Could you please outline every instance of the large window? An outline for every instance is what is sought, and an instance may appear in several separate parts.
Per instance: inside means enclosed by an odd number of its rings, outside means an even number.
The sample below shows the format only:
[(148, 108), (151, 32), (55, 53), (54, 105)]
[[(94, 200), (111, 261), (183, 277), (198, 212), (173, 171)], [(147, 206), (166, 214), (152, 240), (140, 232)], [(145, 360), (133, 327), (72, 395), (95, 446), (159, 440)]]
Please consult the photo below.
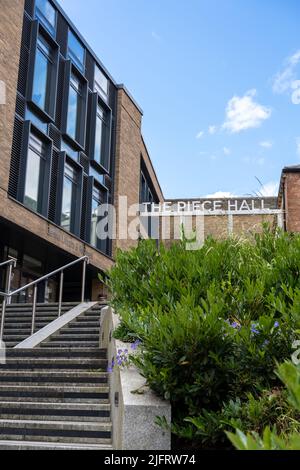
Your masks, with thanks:
[(63, 187), (62, 207), (61, 222), (61, 226), (66, 230), (72, 232), (74, 231), (74, 226), (76, 214), (76, 196), (78, 189), (78, 176), (77, 172), (74, 167), (67, 163), (66, 162), (65, 169)]
[(98, 92), (105, 101), (108, 101), (109, 85), (108, 79), (106, 77), (102, 72), (98, 66), (96, 64), (95, 68), (94, 89), (95, 92)]
[(108, 147), (109, 127), (109, 117), (107, 111), (103, 109), (103, 107), (98, 103), (97, 109), (96, 120), (95, 141), (94, 160), (106, 169), (108, 170), (109, 163), (108, 160), (108, 155), (109, 151)]
[(51, 1), (45, 0), (36, 0), (35, 16), (39, 20), (52, 36), (55, 36), (56, 31), (57, 13), (55, 9), (50, 2)]
[(67, 134), (71, 137), (78, 142), (80, 142), (82, 117), (82, 113), (84, 112), (84, 105), (83, 88), (82, 84), (78, 78), (72, 72), (71, 74), (69, 90), (68, 112), (67, 119)]
[(36, 52), (34, 73), (33, 86), (32, 98), (33, 102), (46, 112), (49, 113), (51, 112), (50, 108), (51, 102), (51, 84), (53, 65), (52, 52), (51, 48), (45, 40), (40, 34), (37, 41), (37, 47)]
[(78, 68), (82, 73), (84, 73), (85, 65), (85, 50), (81, 43), (74, 34), (71, 30), (69, 30), (68, 41), (68, 57)]
[(27, 161), (25, 184), (24, 204), (32, 210), (37, 212), (41, 212), (44, 175), (45, 170), (46, 152), (46, 145), (35, 135), (30, 133)]
[(103, 193), (99, 187), (95, 186), (93, 188), (92, 199), (92, 203), (91, 224), (91, 228), (90, 241), (91, 245), (99, 249), (100, 249), (103, 243), (98, 237), (97, 234), (97, 228), (98, 222), (102, 219), (99, 215), (98, 209), (103, 203), (104, 202)]

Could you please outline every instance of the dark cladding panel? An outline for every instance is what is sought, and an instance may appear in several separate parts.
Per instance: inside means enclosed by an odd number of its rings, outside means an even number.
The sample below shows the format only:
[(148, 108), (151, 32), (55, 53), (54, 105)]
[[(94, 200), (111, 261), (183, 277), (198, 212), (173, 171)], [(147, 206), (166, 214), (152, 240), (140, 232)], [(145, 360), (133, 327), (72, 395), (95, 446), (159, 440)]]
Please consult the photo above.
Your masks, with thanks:
[(31, 22), (27, 15), (24, 15), (24, 19), (22, 37), (22, 42), (20, 54), (20, 64), (19, 69), (18, 86), (18, 90), (25, 98), (26, 94), (27, 78), (28, 74), (29, 54), (30, 45), (31, 29)]
[(12, 198), (17, 198), (18, 184), (19, 180), (20, 160), (21, 152), (22, 138), (23, 124), (21, 120), (16, 117), (15, 119), (13, 139), (12, 146), (12, 153), (11, 162), (9, 184), (8, 193)]

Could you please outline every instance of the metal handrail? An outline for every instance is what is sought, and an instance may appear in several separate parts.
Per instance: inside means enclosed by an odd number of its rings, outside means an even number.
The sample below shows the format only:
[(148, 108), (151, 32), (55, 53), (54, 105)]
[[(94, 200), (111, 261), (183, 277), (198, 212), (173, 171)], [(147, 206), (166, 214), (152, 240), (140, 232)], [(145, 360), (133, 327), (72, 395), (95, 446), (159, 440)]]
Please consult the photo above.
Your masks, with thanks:
[[(0, 263), (0, 268), (2, 268), (6, 266), (7, 270), (6, 274), (6, 278), (5, 289), (6, 293), (10, 292), (12, 275), (12, 269), (15, 268), (16, 268), (17, 263), (17, 259), (11, 256), (8, 256), (8, 260), (7, 260), (4, 262)], [(10, 299), (8, 299), (8, 303), (10, 303)]]
[(11, 257), (9, 257), (9, 259), (7, 261), (0, 263), (0, 268), (8, 265), (12, 265), (12, 266), (16, 267), (17, 260), (15, 258)]
[(32, 319), (31, 334), (33, 334), (35, 329), (35, 320), (37, 300), (37, 288), (40, 283), (60, 273), (59, 303), (58, 304), (58, 317), (61, 317), (64, 273), (65, 270), (83, 261), (82, 281), (81, 298), (81, 302), (84, 302), (85, 292), (86, 267), (89, 262), (89, 257), (86, 255), (57, 269), (41, 277), (14, 291), (10, 291), (10, 287), (4, 292), (0, 292), (0, 296), (4, 297), (2, 307), (2, 311), (0, 331), (0, 341), (2, 341), (3, 337), (5, 319), (6, 307), (7, 303), (10, 301), (11, 297), (24, 291), (30, 288), (30, 287), (34, 287), (33, 298)]

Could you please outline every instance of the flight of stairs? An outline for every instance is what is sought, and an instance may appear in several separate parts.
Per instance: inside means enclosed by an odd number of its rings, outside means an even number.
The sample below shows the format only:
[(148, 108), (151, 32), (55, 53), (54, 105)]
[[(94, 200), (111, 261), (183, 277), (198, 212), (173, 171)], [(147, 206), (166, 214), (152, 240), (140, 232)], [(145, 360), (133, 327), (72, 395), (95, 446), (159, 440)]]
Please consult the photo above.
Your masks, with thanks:
[[(6, 364), (0, 366), (0, 450), (16, 449), (29, 450), (96, 450), (111, 449), (111, 429), (106, 350), (99, 349), (99, 323), (102, 306), (98, 305), (71, 322), (38, 348), (27, 350), (8, 348)], [(9, 326), (13, 323), (13, 315), (5, 324), (5, 332), (9, 344), (13, 344), (18, 336), (22, 336), (27, 327), (27, 313), (25, 305), (23, 315), (18, 311), (21, 327), (19, 331), (16, 324), (12, 329), (14, 334), (9, 334)], [(38, 324), (42, 325), (54, 310), (43, 310), (44, 307), (39, 306)], [(72, 308), (69, 304), (64, 304), (64, 312)], [(22, 333), (16, 334), (23, 329)]]

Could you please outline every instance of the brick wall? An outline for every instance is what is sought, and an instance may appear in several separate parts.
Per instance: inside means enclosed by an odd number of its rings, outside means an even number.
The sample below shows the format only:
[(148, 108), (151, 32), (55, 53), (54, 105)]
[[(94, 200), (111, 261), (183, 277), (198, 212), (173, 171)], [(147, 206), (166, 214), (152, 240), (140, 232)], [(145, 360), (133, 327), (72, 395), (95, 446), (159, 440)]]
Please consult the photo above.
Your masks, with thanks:
[(22, 30), (24, 6), (24, 0), (1, 0), (0, 5), (1, 9), (0, 20), (0, 80), (5, 83), (6, 95), (6, 105), (0, 105), (0, 159), (1, 163), (0, 168), (0, 190), (6, 192), (8, 188), (8, 184), (12, 143), (17, 86), (20, 52)]
[(285, 215), (286, 227), (287, 231), (294, 232), (300, 232), (300, 172), (293, 172), (289, 173), (285, 173), (283, 186), (284, 184), (283, 196), (285, 203)]

